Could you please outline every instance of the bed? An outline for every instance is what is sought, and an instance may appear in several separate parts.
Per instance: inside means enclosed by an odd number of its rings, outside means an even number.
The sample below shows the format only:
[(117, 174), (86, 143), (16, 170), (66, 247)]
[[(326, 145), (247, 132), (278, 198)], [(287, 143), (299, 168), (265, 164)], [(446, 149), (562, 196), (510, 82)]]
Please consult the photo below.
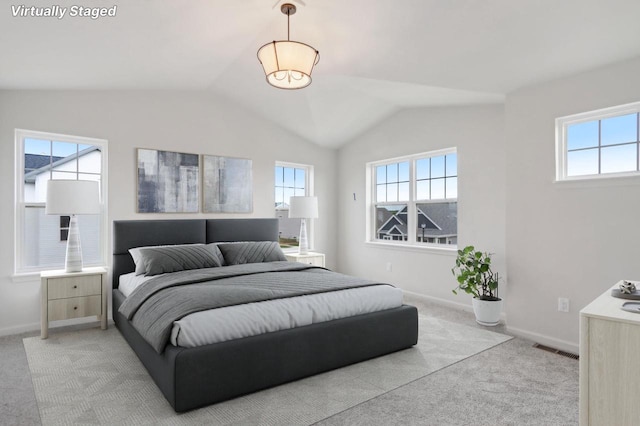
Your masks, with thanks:
[(278, 241), (278, 219), (191, 219), (187, 220), (139, 220), (113, 221), (113, 260), (112, 265), (113, 305), (113, 318), (116, 326), (137, 355), (168, 401), (177, 413), (186, 411), (393, 352), (411, 347), (417, 343), (418, 325), (416, 308), (407, 305), (320, 323), (200, 346), (186, 348), (167, 344), (160, 354), (134, 327), (132, 323), (119, 309), (127, 298), (119, 289), (120, 276), (134, 272), (136, 267), (129, 250), (135, 247), (187, 244), (202, 244), (245, 241)]

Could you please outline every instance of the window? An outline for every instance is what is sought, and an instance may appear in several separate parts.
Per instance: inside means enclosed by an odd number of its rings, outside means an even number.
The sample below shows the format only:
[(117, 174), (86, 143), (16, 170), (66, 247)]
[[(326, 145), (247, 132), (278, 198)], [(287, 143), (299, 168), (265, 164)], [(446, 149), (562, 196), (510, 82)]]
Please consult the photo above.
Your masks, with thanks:
[(413, 245), (457, 245), (457, 154), (455, 148), (377, 162), (368, 163), (371, 206), (370, 217), (368, 221), (369, 241), (388, 242)]
[(556, 119), (557, 170), (556, 175), (557, 180), (589, 179), (616, 176), (640, 175), (639, 145), (640, 107), (640, 102)]
[[(69, 216), (45, 215), (45, 208), (47, 181), (51, 179), (66, 179), (95, 180), (101, 182), (102, 203), (106, 204), (107, 141), (101, 140), (20, 130), (16, 130), (16, 187), (15, 274), (21, 274), (35, 272), (47, 269), (60, 269), (64, 267), (69, 223)], [(106, 264), (106, 213), (98, 215), (82, 215), (78, 217), (80, 229), (83, 262), (86, 266)]]
[[(289, 205), (289, 200), (291, 196), (309, 196), (313, 195), (312, 185), (313, 179), (313, 166), (277, 162), (275, 168), (275, 210), (276, 216), (279, 220), (279, 239), (280, 245), (284, 250), (294, 248), (298, 246), (298, 240), (300, 232), (300, 219), (291, 219), (288, 217)], [(311, 248), (312, 247), (313, 237), (312, 229), (308, 229), (308, 235)], [(312, 228), (312, 221), (308, 221), (309, 226)]]

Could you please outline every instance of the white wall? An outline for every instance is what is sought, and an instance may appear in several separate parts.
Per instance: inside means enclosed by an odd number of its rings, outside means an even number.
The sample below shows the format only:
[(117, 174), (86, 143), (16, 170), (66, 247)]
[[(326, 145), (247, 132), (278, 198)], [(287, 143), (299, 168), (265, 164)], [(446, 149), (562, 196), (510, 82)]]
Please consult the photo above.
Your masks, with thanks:
[(18, 282), (13, 280), (14, 178), (14, 128), (107, 139), (109, 143), (109, 184), (108, 221), (120, 219), (196, 218), (205, 216), (201, 214), (136, 214), (136, 147), (248, 158), (253, 159), (254, 193), (254, 213), (241, 215), (209, 215), (205, 217), (274, 217), (274, 197), (273, 192), (274, 168), (276, 160), (314, 165), (315, 174), (315, 193), (319, 198), (320, 218), (316, 220), (316, 248), (326, 253), (328, 266), (333, 267), (336, 261), (336, 172), (337, 151), (318, 147), (243, 109), (205, 93), (161, 91), (0, 91), (0, 193), (4, 201), (0, 206), (0, 220), (4, 237), (0, 245), (0, 335), (39, 327), (39, 282), (37, 278)]
[[(505, 274), (505, 220), (504, 216), (505, 190), (505, 153), (503, 129), (503, 105), (412, 109), (399, 112), (342, 148), (339, 153), (339, 251), (338, 266), (342, 272), (391, 283), (405, 290), (455, 303), (471, 304), (468, 295), (454, 296), (451, 291), (456, 285), (451, 272), (455, 259), (455, 251), (447, 254), (439, 254), (427, 251), (381, 248), (365, 244), (366, 183), (365, 164), (371, 161), (453, 147), (458, 148), (458, 221), (459, 245), (475, 244), (477, 248), (495, 253), (496, 271)], [(392, 272), (385, 271), (387, 262), (392, 263)]]
[[(509, 280), (506, 309), (508, 329), (541, 342), (576, 351), (578, 343), (579, 310), (621, 279), (640, 279), (639, 243), (640, 239), (640, 178), (613, 179), (599, 182), (555, 183), (555, 147), (554, 120), (559, 117), (632, 102), (640, 100), (640, 58), (567, 78), (522, 89), (508, 95), (506, 101), (507, 176), (507, 261)], [(557, 312), (557, 297), (569, 297), (570, 313)]]
[[(640, 265), (637, 246), (640, 239), (640, 178), (609, 179), (596, 182), (555, 183), (555, 118), (640, 100), (640, 58), (519, 90), (508, 94), (504, 110), (499, 106), (418, 109), (402, 111), (342, 148), (339, 154), (339, 268), (344, 272), (389, 282), (409, 291), (445, 301), (469, 303), (469, 298), (452, 296), (450, 289), (455, 285), (450, 270), (454, 257), (430, 253), (373, 247), (365, 244), (365, 162), (454, 146), (459, 148), (459, 246), (471, 244), (495, 253), (497, 268), (507, 278), (502, 284), (508, 330), (560, 349), (578, 352), (578, 311), (621, 279), (640, 279)], [(570, 298), (570, 313), (557, 312), (557, 297)], [(386, 272), (386, 262), (392, 262), (393, 272)]]

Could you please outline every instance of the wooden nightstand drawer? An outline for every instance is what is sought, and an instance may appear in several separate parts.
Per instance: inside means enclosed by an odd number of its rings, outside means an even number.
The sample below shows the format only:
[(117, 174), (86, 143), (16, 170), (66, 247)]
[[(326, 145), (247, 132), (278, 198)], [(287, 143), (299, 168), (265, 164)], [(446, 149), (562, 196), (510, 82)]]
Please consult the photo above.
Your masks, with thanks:
[(315, 266), (324, 266), (324, 257), (315, 256), (314, 257), (302, 258), (297, 259), (297, 262), (303, 263)]
[(102, 275), (94, 275), (92, 276), (52, 278), (48, 279), (48, 300), (61, 299), (73, 297), (78, 297), (96, 295), (101, 295), (102, 289)]
[(307, 254), (289, 253), (285, 253), (286, 260), (293, 262), (297, 262), (321, 267), (325, 267), (325, 255), (322, 253), (311, 252)]
[(107, 299), (106, 282), (107, 270), (103, 267), (89, 267), (77, 272), (67, 272), (63, 270), (41, 271), (41, 338), (45, 340), (48, 336), (49, 321), (54, 321), (96, 316), (100, 320), (102, 329), (106, 330), (108, 326), (107, 321), (108, 304)]
[(48, 320), (51, 321), (97, 315), (101, 315), (101, 295), (95, 295), (91, 296), (51, 300), (48, 303)]

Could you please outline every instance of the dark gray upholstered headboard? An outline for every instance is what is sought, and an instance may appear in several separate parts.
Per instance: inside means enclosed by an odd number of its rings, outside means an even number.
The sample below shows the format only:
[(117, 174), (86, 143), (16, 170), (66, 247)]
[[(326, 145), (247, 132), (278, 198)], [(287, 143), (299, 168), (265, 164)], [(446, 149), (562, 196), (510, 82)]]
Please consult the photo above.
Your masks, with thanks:
[(113, 288), (117, 288), (120, 275), (135, 271), (135, 266), (133, 260), (128, 250), (135, 247), (155, 245), (161, 245), (239, 241), (278, 241), (278, 218), (257, 218), (255, 219), (200, 219), (178, 220), (125, 220), (113, 222), (113, 248), (112, 281)]

